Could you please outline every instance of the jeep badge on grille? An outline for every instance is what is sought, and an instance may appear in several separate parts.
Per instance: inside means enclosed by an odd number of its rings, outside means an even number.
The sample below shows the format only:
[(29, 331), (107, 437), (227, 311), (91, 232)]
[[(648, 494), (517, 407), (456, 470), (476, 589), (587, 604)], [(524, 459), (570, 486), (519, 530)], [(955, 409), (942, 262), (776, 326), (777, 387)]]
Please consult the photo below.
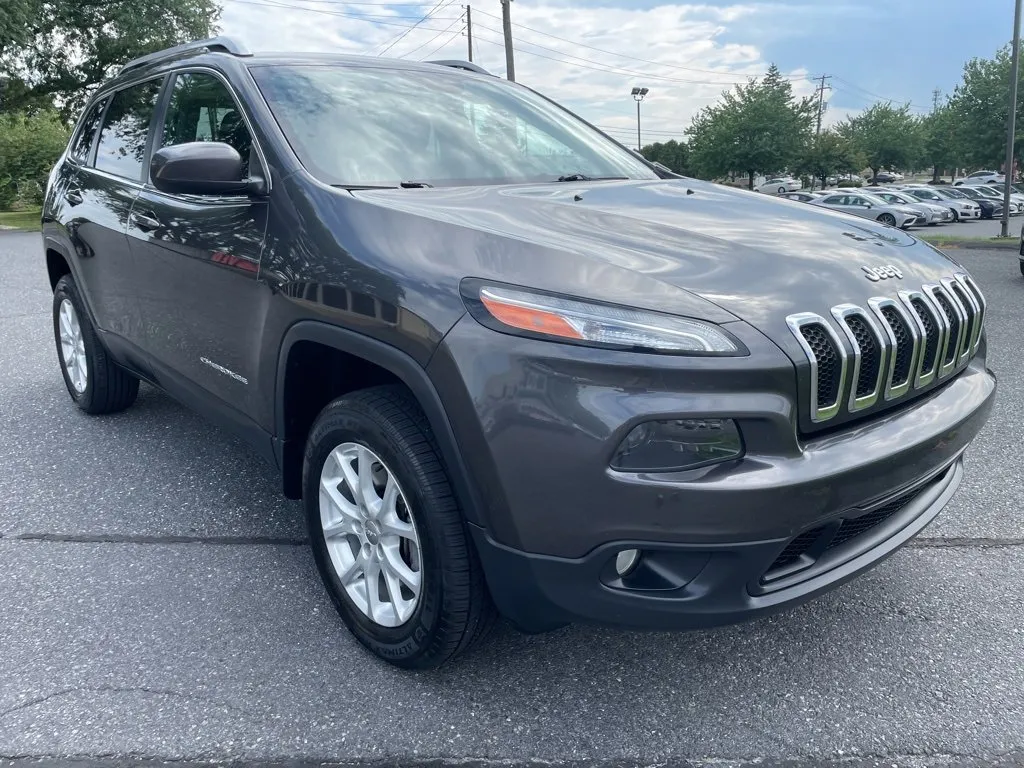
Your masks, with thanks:
[(866, 276), (870, 281), (875, 282), (890, 278), (903, 279), (903, 273), (893, 265), (886, 265), (881, 267), (876, 267), (862, 266), (861, 269), (865, 272)]

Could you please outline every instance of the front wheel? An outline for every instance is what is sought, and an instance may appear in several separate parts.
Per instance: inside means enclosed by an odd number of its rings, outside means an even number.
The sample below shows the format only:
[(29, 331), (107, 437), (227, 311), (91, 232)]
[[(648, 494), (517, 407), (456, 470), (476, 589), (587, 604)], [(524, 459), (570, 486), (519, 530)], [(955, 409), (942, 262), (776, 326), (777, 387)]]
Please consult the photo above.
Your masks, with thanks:
[(881, 223), (887, 226), (895, 226), (896, 222), (895, 218), (892, 214), (886, 213), (880, 214), (877, 220)]
[(401, 387), (382, 386), (356, 392), (333, 401), (319, 414), (307, 440), (303, 476), (303, 496), (312, 551), (322, 580), (343, 621), (361, 644), (380, 658), (399, 667), (421, 669), (436, 668), (475, 644), (493, 624), (495, 613), (477, 557), (424, 415), (411, 395)]
[(785, 186), (780, 186), (778, 189), (778, 194), (784, 194), (787, 190)]
[(957, 211), (953, 209), (951, 209), (952, 215), (952, 222), (954, 223), (958, 223), (960, 219), (960, 217)]

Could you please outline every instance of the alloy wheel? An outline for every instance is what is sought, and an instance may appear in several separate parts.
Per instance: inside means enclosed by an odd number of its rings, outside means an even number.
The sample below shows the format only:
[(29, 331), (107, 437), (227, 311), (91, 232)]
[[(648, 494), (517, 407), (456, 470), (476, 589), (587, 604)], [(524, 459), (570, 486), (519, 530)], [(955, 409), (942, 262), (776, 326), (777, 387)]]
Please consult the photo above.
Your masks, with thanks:
[(61, 303), (59, 310), (59, 330), (62, 359), (69, 379), (76, 392), (80, 394), (84, 392), (88, 383), (88, 364), (84, 344), (84, 340), (81, 327), (73, 304), (66, 297)]
[(335, 448), (326, 459), (320, 478), (320, 519), (331, 563), (350, 600), (373, 622), (384, 627), (397, 627), (409, 620), (418, 605), (422, 589), (422, 551), (416, 525), (398, 481), (379, 457), (365, 446), (355, 443), (344, 443)]

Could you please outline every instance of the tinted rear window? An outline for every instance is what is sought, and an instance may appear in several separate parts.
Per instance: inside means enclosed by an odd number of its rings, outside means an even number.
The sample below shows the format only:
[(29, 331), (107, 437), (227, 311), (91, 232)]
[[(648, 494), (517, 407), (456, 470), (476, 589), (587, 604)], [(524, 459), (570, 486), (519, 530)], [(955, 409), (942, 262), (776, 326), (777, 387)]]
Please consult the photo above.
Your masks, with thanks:
[(114, 94), (106, 114), (100, 136), (95, 164), (96, 168), (133, 180), (141, 180), (148, 134), (162, 80), (152, 80), (125, 89)]

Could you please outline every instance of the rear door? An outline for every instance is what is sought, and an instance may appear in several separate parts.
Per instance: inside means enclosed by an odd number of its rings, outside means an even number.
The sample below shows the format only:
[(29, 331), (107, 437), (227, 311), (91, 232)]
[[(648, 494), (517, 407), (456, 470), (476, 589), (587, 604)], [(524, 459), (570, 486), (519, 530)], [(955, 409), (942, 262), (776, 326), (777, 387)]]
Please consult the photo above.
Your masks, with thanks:
[[(155, 363), (155, 377), (170, 388), (186, 387), (196, 395), (195, 387), (216, 396), (225, 406), (250, 413), (267, 287), (258, 281), (260, 257), (266, 231), (268, 204), (266, 198), (167, 194), (147, 183), (134, 202), (128, 226), (128, 237), (142, 273), (138, 295), (147, 328), (147, 347)], [(154, 152), (163, 147), (196, 141), (219, 141), (232, 145), (249, 165), (261, 165), (242, 107), (221, 76), (209, 70), (175, 72), (169, 85), (165, 108), (154, 138)]]
[(79, 273), (98, 328), (139, 344), (143, 335), (136, 291), (138, 276), (125, 232), (132, 204), (142, 188), (142, 171), (151, 124), (163, 78), (155, 78), (116, 91), (106, 102), (99, 137), (84, 159), (79, 153), (75, 170), (64, 196), (68, 205), (67, 229), (76, 250)]

